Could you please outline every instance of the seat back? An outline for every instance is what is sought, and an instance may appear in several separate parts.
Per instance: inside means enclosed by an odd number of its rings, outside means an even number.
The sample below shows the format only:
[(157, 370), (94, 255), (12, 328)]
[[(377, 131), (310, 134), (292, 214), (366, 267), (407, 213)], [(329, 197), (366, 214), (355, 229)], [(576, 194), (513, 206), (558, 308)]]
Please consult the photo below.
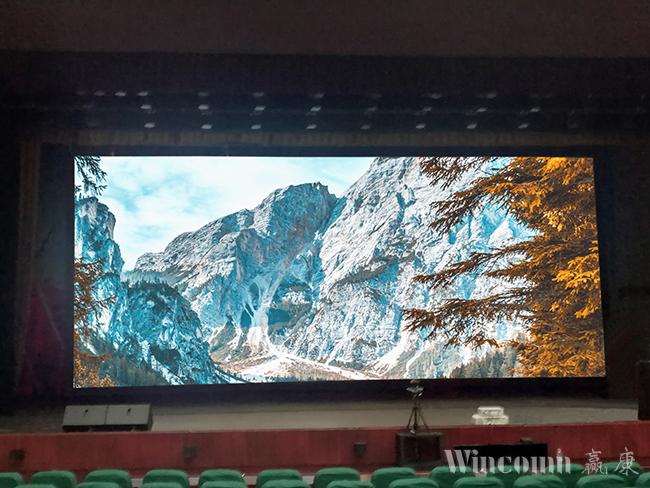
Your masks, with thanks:
[(583, 475), (576, 483), (576, 488), (626, 488), (628, 485), (624, 478), (618, 475), (611, 475), (597, 474), (595, 475)]
[(22, 474), (15, 472), (5, 472), (0, 474), (0, 488), (15, 488), (19, 485), (24, 485), (25, 483)]
[(642, 473), (637, 479), (634, 486), (642, 488), (650, 487), (650, 473)]
[(515, 481), (522, 476), (529, 475), (530, 473), (528, 466), (512, 465), (505, 465), (501, 466), (497, 466), (490, 468), (487, 477), (495, 477), (499, 479), (503, 482), (505, 488), (513, 488)]
[(558, 476), (550, 474), (543, 474), (541, 475), (528, 475), (520, 476), (514, 483), (514, 488), (566, 488), (564, 481)]
[(390, 483), (389, 488), (439, 488), (439, 485), (433, 480), (429, 478), (422, 478), (418, 477), (416, 478), (412, 478), (402, 479), (396, 480)]
[(113, 482), (91, 481), (85, 481), (78, 484), (76, 488), (119, 488), (118, 484)]
[(244, 481), (228, 480), (221, 480), (219, 481), (205, 481), (202, 486), (202, 488), (248, 488)]
[(314, 488), (327, 488), (330, 483), (337, 480), (343, 480), (360, 481), (360, 474), (356, 469), (345, 467), (336, 467), (334, 468), (327, 468), (319, 470), (315, 474), (312, 486)]
[(265, 482), (263, 486), (266, 488), (310, 488), (310, 485), (302, 480), (292, 479), (276, 479)]
[(454, 483), (453, 488), (504, 488), (504, 484), (502, 480), (496, 477), (464, 477), (459, 479)]
[(463, 466), (462, 468), (458, 466), (454, 466), (454, 469), (447, 465), (435, 467), (428, 476), (437, 483), (440, 488), (452, 488), (456, 480), (465, 477), (474, 477), (475, 475), (469, 466)]
[(188, 475), (184, 471), (173, 469), (153, 469), (146, 473), (143, 480), (143, 484), (160, 483), (158, 482), (169, 483), (176, 483), (182, 488), (190, 488), (190, 483)]
[(584, 475), (585, 467), (584, 465), (576, 464), (564, 464), (560, 463), (560, 464), (549, 466), (545, 469), (545, 474), (553, 474), (559, 477), (565, 484), (567, 488), (574, 488), (577, 481)]
[(327, 488), (374, 488), (374, 485), (370, 481), (352, 480), (335, 480), (328, 484)]
[(213, 469), (204, 471), (200, 474), (198, 483), (198, 487), (201, 488), (205, 482), (210, 482), (231, 481), (243, 483), (245, 484), (244, 477), (242, 473), (236, 470), (228, 469)]
[(121, 488), (133, 488), (131, 476), (128, 471), (113, 469), (109, 469), (105, 470), (96, 470), (89, 473), (85, 478), (85, 482), (109, 482), (116, 483)]
[(375, 470), (372, 474), (371, 481), (375, 488), (389, 488), (390, 484), (394, 481), (401, 479), (416, 478), (418, 474), (412, 468), (404, 467), (390, 467), (386, 468), (382, 468)]
[(636, 462), (631, 462), (627, 463), (623, 462), (610, 462), (602, 464), (601, 471), (604, 474), (610, 474), (622, 476), (629, 486), (634, 486), (638, 478), (643, 472), (643, 468)]
[(30, 480), (30, 485), (39, 484), (47, 484), (52, 485), (56, 488), (75, 488), (77, 484), (77, 480), (73, 472), (67, 471), (61, 471), (55, 470), (53, 471), (43, 471), (35, 473)]
[(256, 484), (256, 488), (262, 488), (266, 483), (270, 481), (281, 480), (291, 480), (302, 481), (302, 475), (298, 471), (291, 469), (272, 469), (268, 470), (263, 470), (258, 474)]

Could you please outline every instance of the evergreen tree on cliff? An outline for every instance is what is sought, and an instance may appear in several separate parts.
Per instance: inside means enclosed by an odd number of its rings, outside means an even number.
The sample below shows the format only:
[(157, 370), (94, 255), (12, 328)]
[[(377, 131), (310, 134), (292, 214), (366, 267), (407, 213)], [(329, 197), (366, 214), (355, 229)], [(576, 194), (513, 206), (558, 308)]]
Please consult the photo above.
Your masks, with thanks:
[(457, 277), (480, 274), (503, 279), (510, 283), (511, 287), (479, 299), (450, 298), (432, 310), (410, 309), (403, 312), (410, 330), (429, 329), (432, 336), (443, 336), (449, 346), (467, 345), (477, 348), (485, 344), (498, 345), (488, 334), (489, 325), (501, 320), (516, 320), (524, 325), (525, 335), (508, 343), (518, 352), (518, 374), (525, 376), (555, 377), (604, 375), (605, 369), (593, 168), (591, 160), (582, 158), (531, 158), (500, 160), (496, 158), (434, 158), (421, 161), (422, 172), (431, 178), (432, 184), (447, 188), (469, 172), (481, 167), (494, 168), (474, 179), (471, 184), (445, 201), (433, 202), (432, 207), (436, 219), (430, 226), (444, 235), (487, 204), (500, 206), (534, 232), (531, 239), (486, 252), (474, 252), (465, 260), (453, 263), (437, 273), (417, 276), (415, 280), (439, 291), (451, 286)]
[[(114, 296), (100, 301), (97, 297), (97, 288), (102, 276), (105, 263), (101, 260), (90, 262), (80, 258), (75, 258), (74, 269), (74, 328), (73, 351), (73, 387), (100, 387), (113, 386), (113, 381), (109, 376), (103, 375), (99, 371), (101, 363), (105, 360), (105, 355), (93, 354), (87, 346), (97, 340), (96, 324), (105, 310), (114, 302)], [(106, 174), (99, 166), (99, 158), (92, 156), (77, 156), (75, 160), (77, 172), (81, 180), (82, 186), (75, 187), (75, 196), (82, 195), (98, 196), (105, 187), (101, 183), (105, 180)]]

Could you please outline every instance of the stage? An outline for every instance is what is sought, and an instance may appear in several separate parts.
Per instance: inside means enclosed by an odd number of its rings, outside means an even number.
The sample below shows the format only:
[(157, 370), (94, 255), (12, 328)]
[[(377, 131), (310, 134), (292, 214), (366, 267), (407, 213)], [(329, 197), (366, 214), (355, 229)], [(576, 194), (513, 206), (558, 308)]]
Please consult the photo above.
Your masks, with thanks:
[[(319, 429), (383, 427), (404, 427), (408, 420), (412, 403), (406, 400), (389, 402), (311, 403), (274, 403), (198, 405), (153, 405), (153, 431), (169, 432), (178, 431)], [(475, 398), (463, 400), (423, 400), (421, 404), (424, 417), (430, 426), (470, 426), (471, 417), (480, 405), (502, 405), (509, 416), (511, 424), (552, 424), (594, 422), (616, 422), (637, 420), (637, 403), (632, 400), (607, 400), (599, 398), (507, 398), (479, 400)], [(9, 416), (0, 416), (0, 433), (19, 432), (60, 432), (65, 407), (37, 407), (20, 410)]]
[[(183, 469), (193, 477), (206, 469), (221, 467), (239, 469), (251, 477), (268, 468), (295, 468), (308, 477), (322, 467), (351, 466), (364, 473), (395, 464), (395, 435), (405, 429), (411, 406), (409, 401), (400, 402), (291, 404), (153, 406), (154, 417), (153, 432), (113, 432), (61, 433), (62, 408), (25, 410), (1, 419), (3, 432), (0, 436), (0, 471), (21, 471), (28, 475), (36, 471), (55, 469), (72, 469), (80, 479), (93, 469), (120, 468), (129, 470), (136, 479), (148, 470), (161, 467)], [(548, 443), (548, 453), (553, 456), (558, 448), (574, 462), (584, 463), (591, 450), (601, 451), (600, 460), (613, 462), (627, 448), (641, 465), (650, 466), (650, 422), (636, 422), (636, 402), (597, 399), (547, 399), (541, 398), (497, 400), (458, 400), (422, 401), (422, 412), (431, 429), (443, 434), (443, 449), (452, 449), (458, 445), (516, 443), (525, 440)], [(511, 424), (502, 426), (472, 426), (469, 419), (479, 405), (502, 405), (510, 418)], [(353, 445), (365, 442), (366, 455), (355, 455)]]

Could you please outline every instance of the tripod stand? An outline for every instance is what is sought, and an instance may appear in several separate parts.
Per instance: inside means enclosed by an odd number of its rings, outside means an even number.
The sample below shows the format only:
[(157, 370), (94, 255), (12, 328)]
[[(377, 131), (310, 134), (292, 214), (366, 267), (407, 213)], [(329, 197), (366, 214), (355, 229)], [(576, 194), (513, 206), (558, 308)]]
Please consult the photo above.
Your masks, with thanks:
[(421, 396), (424, 389), (420, 384), (418, 380), (411, 380), (410, 385), (406, 390), (412, 395), (413, 404), (407, 425), (407, 429), (413, 434), (417, 433), (422, 424), (427, 431), (429, 428), (422, 413), (419, 399)]

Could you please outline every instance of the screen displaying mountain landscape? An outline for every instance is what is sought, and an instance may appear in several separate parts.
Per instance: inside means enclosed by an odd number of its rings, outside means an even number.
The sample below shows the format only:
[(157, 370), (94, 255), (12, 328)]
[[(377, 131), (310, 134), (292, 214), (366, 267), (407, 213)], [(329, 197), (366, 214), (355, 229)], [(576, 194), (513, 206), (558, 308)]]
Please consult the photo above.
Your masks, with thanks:
[(76, 161), (74, 387), (108, 387), (304, 381), (328, 381), (436, 378), (579, 377), (604, 375), (603, 333), (592, 160), (577, 158), (376, 157), (368, 158), (191, 157), (83, 158)]

